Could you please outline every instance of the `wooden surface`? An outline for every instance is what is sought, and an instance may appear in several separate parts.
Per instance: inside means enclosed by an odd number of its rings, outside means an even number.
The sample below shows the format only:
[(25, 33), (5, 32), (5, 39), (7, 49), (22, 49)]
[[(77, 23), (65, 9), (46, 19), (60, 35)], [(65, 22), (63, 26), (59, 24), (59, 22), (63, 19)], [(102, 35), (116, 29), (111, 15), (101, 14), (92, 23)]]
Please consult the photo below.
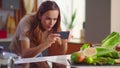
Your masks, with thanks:
[(83, 45), (80, 43), (68, 43), (68, 49), (67, 54), (71, 54), (71, 53), (79, 51), (81, 46)]
[[(83, 45), (79, 43), (68, 43), (68, 49), (66, 54), (70, 54), (74, 52), (79, 51), (81, 46)], [(57, 45), (53, 45), (55, 46), (50, 47), (48, 53), (50, 55), (57, 55), (57, 53), (61, 50), (59, 50)]]

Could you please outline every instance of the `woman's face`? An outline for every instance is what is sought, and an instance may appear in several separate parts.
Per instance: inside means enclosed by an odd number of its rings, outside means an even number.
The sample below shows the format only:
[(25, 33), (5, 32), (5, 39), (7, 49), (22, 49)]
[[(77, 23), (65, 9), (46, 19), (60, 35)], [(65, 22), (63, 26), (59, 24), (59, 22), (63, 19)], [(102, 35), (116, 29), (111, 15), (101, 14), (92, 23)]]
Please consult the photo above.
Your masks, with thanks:
[(41, 23), (44, 29), (48, 31), (52, 29), (54, 26), (56, 24), (59, 13), (59, 11), (57, 10), (50, 10), (46, 12), (41, 16)]

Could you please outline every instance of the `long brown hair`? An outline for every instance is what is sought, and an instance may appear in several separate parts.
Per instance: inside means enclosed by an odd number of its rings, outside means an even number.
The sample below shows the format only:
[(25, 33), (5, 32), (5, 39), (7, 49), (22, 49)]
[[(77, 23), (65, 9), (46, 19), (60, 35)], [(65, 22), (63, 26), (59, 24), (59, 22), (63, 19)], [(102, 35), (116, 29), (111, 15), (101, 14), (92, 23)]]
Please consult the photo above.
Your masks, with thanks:
[[(30, 38), (31, 36), (32, 42), (33, 40), (37, 42), (38, 39), (39, 39), (38, 43), (39, 42), (40, 42), (41, 35), (40, 37), (40, 35), (39, 33), (43, 32), (41, 31), (45, 31), (45, 30), (42, 25), (41, 22), (42, 21), (38, 18), (40, 17), (46, 12), (50, 10), (58, 10), (59, 12), (59, 13), (56, 24), (54, 26), (51, 31), (54, 32), (60, 31), (60, 20), (61, 22), (60, 10), (57, 4), (53, 1), (46, 1), (42, 2), (42, 3), (39, 8), (36, 14), (35, 20), (33, 21), (31, 27), (30, 28), (30, 32), (29, 30), (28, 34)], [(35, 36), (34, 38), (32, 37)], [(38, 33), (39, 35), (37, 35)], [(39, 37), (38, 37), (38, 36), (39, 36)]]

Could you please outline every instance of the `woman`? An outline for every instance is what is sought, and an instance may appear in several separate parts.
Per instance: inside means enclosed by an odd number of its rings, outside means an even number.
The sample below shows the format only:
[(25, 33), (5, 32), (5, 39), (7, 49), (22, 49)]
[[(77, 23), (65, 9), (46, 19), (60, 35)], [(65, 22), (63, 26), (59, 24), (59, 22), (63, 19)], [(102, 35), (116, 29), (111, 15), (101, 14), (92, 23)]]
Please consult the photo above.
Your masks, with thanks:
[[(31, 57), (42, 56), (42, 52), (52, 46), (57, 45), (59, 51), (57, 51), (57, 55), (61, 55), (66, 53), (67, 49), (67, 45), (68, 39), (61, 39), (59, 34), (56, 34), (56, 32), (60, 31), (60, 22), (61, 18), (60, 14), (60, 10), (57, 4), (53, 1), (46, 1), (42, 3), (37, 12), (38, 13), (34, 13), (24, 16), (19, 23), (19, 24), (16, 31), (15, 35), (11, 43), (10, 48), (11, 52), (12, 52), (23, 58), (27, 58)], [(36, 68), (47, 68), (50, 66), (47, 66), (46, 62), (43, 62), (39, 63), (33, 64), (37, 66)], [(32, 66), (31, 64), (30, 66)], [(63, 68), (62, 66), (61, 68)]]

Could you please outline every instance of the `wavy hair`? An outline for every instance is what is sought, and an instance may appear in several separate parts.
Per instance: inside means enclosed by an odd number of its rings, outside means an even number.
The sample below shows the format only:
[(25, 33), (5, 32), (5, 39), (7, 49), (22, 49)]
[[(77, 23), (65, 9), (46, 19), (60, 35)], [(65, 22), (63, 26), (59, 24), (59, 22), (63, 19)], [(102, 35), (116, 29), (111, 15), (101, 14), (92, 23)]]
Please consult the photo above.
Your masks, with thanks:
[[(60, 15), (60, 10), (57, 4), (55, 3), (57, 2), (51, 1), (46, 1), (42, 2), (42, 3), (39, 8), (36, 14), (36, 16), (33, 22), (32, 23), (30, 30), (28, 33), (29, 37), (33, 40), (32, 41), (36, 42), (35, 41), (37, 42), (38, 39), (41, 40), (40, 38), (42, 37), (40, 35), (39, 33), (44, 32), (42, 31), (46, 31), (45, 30), (42, 25), (41, 22), (42, 21), (38, 18), (41, 17), (43, 14), (44, 16), (44, 13), (50, 10), (58, 10), (59, 12), (59, 13), (56, 24), (54, 25), (51, 31), (52, 32), (56, 32), (61, 30), (60, 27), (61, 16)], [(39, 35), (37, 35), (38, 33), (39, 34)], [(34, 38), (32, 37), (35, 36)], [(40, 42), (39, 40), (38, 42)], [(37, 44), (36, 43), (36, 45), (37, 45)]]

